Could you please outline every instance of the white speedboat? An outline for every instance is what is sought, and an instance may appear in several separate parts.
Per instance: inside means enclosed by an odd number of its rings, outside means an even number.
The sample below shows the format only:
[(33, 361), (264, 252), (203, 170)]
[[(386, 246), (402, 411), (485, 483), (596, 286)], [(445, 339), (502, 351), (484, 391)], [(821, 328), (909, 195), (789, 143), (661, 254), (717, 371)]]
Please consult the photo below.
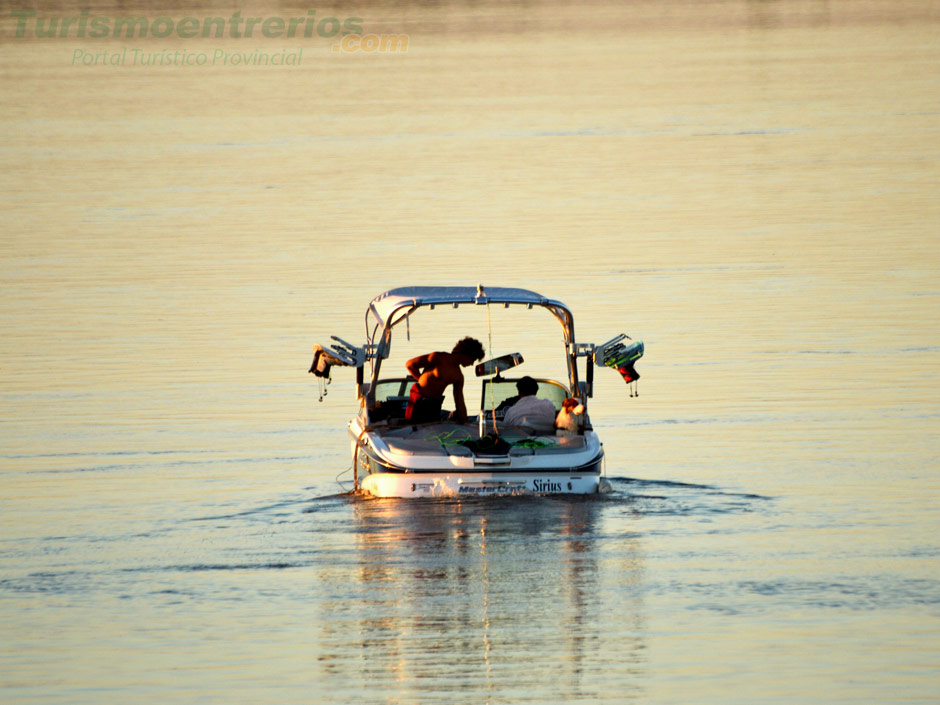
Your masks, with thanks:
[[(603, 491), (603, 446), (591, 424), (587, 409), (593, 390), (593, 368), (600, 365), (617, 369), (632, 386), (638, 376), (632, 366), (643, 353), (643, 343), (620, 335), (602, 345), (576, 343), (572, 313), (563, 303), (520, 288), (491, 288), (477, 287), (406, 287), (391, 290), (373, 299), (366, 312), (366, 341), (359, 347), (334, 336), (327, 346), (316, 345), (311, 371), (327, 383), (333, 366), (347, 366), (356, 368), (359, 412), (349, 423), (355, 490), (380, 497), (450, 497), (527, 494), (589, 494)], [(483, 380), (478, 415), (458, 424), (445, 416), (417, 425), (404, 418), (414, 378), (399, 375), (383, 376), (382, 362), (389, 357), (393, 331), (422, 308), (467, 306), (538, 307), (548, 310), (561, 325), (566, 380), (537, 378), (539, 398), (549, 400), (558, 412), (568, 398), (579, 413), (571, 429), (506, 424), (503, 417), (516, 398), (518, 377), (502, 375), (525, 361), (521, 352), (507, 354), (476, 364), (475, 373)], [(583, 380), (578, 372), (580, 359), (585, 359)]]

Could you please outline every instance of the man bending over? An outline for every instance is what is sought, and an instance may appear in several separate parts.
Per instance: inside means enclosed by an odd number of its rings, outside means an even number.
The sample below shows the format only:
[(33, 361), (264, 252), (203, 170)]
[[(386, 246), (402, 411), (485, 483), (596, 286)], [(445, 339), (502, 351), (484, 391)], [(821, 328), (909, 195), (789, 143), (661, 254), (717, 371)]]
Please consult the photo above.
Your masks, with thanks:
[(443, 352), (434, 352), (410, 359), (406, 364), (407, 371), (417, 381), (412, 387), (404, 418), (414, 423), (439, 421), (446, 388), (452, 384), (455, 407), (453, 417), (456, 422), (462, 424), (468, 419), (463, 393), (464, 378), (460, 368), (470, 366), (484, 357), (484, 349), (481, 343), (475, 339), (467, 337), (457, 343), (451, 353)]

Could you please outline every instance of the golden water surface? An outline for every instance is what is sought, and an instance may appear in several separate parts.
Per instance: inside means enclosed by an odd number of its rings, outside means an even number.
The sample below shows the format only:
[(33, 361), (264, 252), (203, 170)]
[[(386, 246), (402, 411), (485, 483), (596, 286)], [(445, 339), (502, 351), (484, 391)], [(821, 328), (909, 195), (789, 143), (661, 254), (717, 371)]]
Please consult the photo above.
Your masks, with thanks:
[[(471, 2), (292, 5), (0, 4), (0, 483), (0, 698), (11, 703), (192, 702), (542, 703), (547, 702), (934, 702), (940, 693), (940, 553), (938, 505), (940, 453), (940, 12), (931, 0), (755, 0), (546, 2)], [(356, 410), (351, 378), (339, 371), (323, 405), (305, 371), (312, 343), (334, 334), (361, 344), (365, 305), (394, 286), (480, 284), (527, 287), (570, 304), (582, 342), (602, 342), (623, 331), (647, 341), (639, 397), (632, 400), (617, 375), (599, 370), (591, 409), (615, 492), (604, 500), (421, 504), (348, 499), (346, 419)], [(335, 18), (376, 37), (405, 36), (408, 41), (374, 51), (340, 46), (340, 36), (144, 37), (35, 36), (37, 20), (80, 16), (188, 17)], [(474, 334), (500, 354), (526, 348), (528, 374), (558, 361), (557, 329), (544, 317), (488, 317), (479, 308), (449, 326), (447, 316), (415, 318), (401, 352), (450, 346), (456, 334)]]

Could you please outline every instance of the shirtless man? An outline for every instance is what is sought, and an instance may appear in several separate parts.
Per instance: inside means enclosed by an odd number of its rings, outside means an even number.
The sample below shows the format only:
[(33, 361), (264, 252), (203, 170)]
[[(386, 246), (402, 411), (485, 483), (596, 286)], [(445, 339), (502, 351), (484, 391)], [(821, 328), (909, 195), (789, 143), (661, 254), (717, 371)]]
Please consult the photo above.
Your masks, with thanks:
[(484, 349), (481, 343), (473, 338), (467, 337), (458, 342), (451, 353), (443, 352), (434, 352), (407, 360), (406, 367), (409, 373), (417, 382), (412, 386), (408, 404), (406, 408), (405, 418), (415, 423), (421, 423), (439, 420), (445, 389), (452, 384), (455, 406), (454, 417), (457, 423), (464, 424), (468, 418), (463, 393), (464, 376), (460, 368), (472, 365), (484, 356)]

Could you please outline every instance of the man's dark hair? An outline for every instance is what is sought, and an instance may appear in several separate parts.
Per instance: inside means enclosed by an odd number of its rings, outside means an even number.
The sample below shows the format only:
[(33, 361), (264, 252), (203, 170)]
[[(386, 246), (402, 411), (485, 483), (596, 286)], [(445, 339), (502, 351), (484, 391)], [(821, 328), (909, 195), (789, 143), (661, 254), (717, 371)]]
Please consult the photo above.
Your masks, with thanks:
[(474, 360), (478, 360), (483, 358), (485, 353), (483, 346), (479, 341), (471, 337), (465, 337), (456, 344), (452, 350), (452, 354), (459, 354), (466, 355)]
[(525, 376), (517, 381), (516, 385), (520, 396), (528, 396), (537, 394), (539, 387), (538, 383), (534, 379), (529, 376)]

